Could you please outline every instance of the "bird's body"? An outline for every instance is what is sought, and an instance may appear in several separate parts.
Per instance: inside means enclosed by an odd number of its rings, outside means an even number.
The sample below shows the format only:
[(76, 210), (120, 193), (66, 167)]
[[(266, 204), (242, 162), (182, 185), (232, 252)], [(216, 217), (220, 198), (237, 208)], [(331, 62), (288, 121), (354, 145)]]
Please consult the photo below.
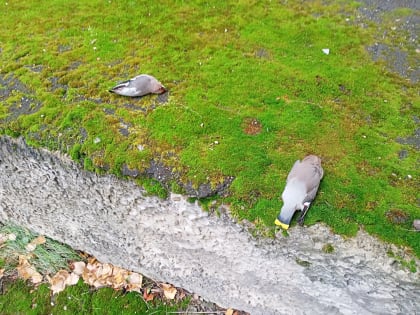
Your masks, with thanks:
[(310, 155), (305, 157), (302, 161), (296, 161), (287, 177), (286, 186), (282, 194), (283, 205), (280, 213), (274, 224), (281, 226), (283, 229), (288, 229), (291, 220), (296, 210), (301, 210), (302, 214), (298, 222), (303, 224), (303, 220), (310, 205), (315, 197), (321, 180), (323, 176), (323, 169), (321, 165), (321, 160), (318, 156)]
[(125, 96), (134, 97), (138, 97), (143, 96), (149, 94), (161, 94), (166, 92), (166, 88), (154, 77), (146, 74), (141, 74), (129, 80), (120, 83), (116, 85), (116, 86), (109, 90), (110, 92)]

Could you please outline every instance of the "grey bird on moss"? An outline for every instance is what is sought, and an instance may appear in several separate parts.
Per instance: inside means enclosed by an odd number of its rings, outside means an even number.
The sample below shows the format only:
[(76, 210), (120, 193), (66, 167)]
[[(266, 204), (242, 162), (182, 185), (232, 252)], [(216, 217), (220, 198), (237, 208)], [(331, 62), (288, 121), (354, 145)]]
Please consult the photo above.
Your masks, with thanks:
[(125, 96), (134, 97), (138, 97), (143, 96), (149, 94), (161, 94), (166, 92), (166, 88), (154, 77), (150, 75), (146, 74), (141, 74), (129, 80), (120, 83), (108, 91), (110, 92)]
[(288, 229), (292, 218), (296, 210), (301, 210), (302, 212), (298, 220), (299, 225), (303, 225), (304, 218), (310, 206), (316, 195), (320, 182), (323, 177), (323, 169), (321, 165), (321, 159), (315, 155), (308, 155), (301, 161), (296, 161), (287, 177), (286, 186), (282, 194), (283, 205), (281, 209), (280, 213), (275, 221), (276, 225), (280, 226), (284, 229)]

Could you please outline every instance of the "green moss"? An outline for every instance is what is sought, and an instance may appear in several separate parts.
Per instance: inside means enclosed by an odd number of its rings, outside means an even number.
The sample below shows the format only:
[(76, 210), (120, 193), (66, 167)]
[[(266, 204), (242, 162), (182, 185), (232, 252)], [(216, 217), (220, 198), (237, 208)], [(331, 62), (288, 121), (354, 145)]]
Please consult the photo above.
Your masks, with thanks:
[(87, 285), (80, 281), (77, 285), (66, 287), (66, 289), (55, 296), (51, 297), (50, 290), (46, 284), (42, 284), (38, 288), (34, 288), (30, 285), (20, 280), (12, 282), (6, 281), (3, 284), (3, 293), (0, 297), (0, 310), (1, 314), (95, 314), (164, 314), (170, 312), (176, 312), (187, 307), (188, 303), (188, 299), (177, 303), (157, 301), (146, 303), (142, 297), (137, 293), (133, 292), (125, 293), (108, 288), (93, 290)]
[[(121, 176), (122, 165), (142, 171), (148, 168), (152, 159), (159, 161), (177, 173), (181, 181), (191, 183), (195, 187), (208, 182), (214, 187), (228, 176), (235, 176), (227, 198), (234, 216), (254, 222), (264, 234), (273, 228), (273, 221), (281, 206), (280, 196), (288, 172), (296, 160), (310, 153), (319, 154), (323, 159), (325, 174), (318, 196), (307, 215), (305, 223), (325, 222), (337, 233), (354, 236), (361, 226), (385, 240), (410, 247), (420, 256), (420, 234), (406, 232), (409, 223), (393, 225), (385, 216), (391, 208), (403, 209), (411, 219), (420, 217), (420, 210), (417, 204), (418, 186), (412, 184), (419, 177), (417, 151), (413, 146), (396, 143), (394, 139), (409, 137), (418, 126), (413, 118), (419, 110), (417, 86), (385, 70), (382, 62), (373, 63), (365, 48), (377, 41), (376, 27), (360, 28), (354, 19), (360, 3), (344, 1), (311, 1), (304, 4), (297, 2), (227, 2), (210, 4), (199, 1), (177, 2), (161, 1), (138, 7), (134, 2), (122, 3), (95, 1), (79, 3), (55, 0), (44, 4), (22, 1), (11, 3), (0, 12), (0, 78), (19, 80), (18, 87), (7, 96), (1, 96), (0, 115), (0, 132), (14, 136), (23, 135), (31, 145), (67, 152), (75, 160), (82, 161), (86, 169), (99, 172), (107, 171)], [(141, 73), (151, 73), (170, 89), (169, 103), (160, 104), (153, 95), (138, 100), (121, 97), (107, 92), (115, 83)], [(406, 34), (391, 31), (398, 18), (412, 14), (406, 9), (384, 13), (382, 28), (387, 30), (389, 42), (405, 43), (408, 63), (416, 59), (415, 47), (407, 42)], [(165, 197), (167, 188), (183, 192), (177, 183), (160, 184), (146, 180), (141, 182), (149, 192)], [(19, 112), (22, 97), (30, 96), (42, 105), (36, 112)], [(246, 131), (246, 121), (250, 119), (260, 122), (260, 129), (255, 135)], [(128, 126), (128, 137), (120, 134), (121, 124)], [(399, 159), (401, 149), (407, 152), (407, 158)], [(330, 48), (330, 55), (323, 54), (322, 48)], [(405, 180), (411, 174), (413, 181)]]
[[(80, 257), (74, 250), (67, 246), (56, 241), (47, 238), (45, 243), (38, 245), (31, 253), (30, 263), (37, 271), (45, 275), (48, 274), (53, 274), (62, 269), (68, 269), (68, 262), (71, 260), (79, 259)], [(6, 274), (12, 271), (19, 263), (19, 255), (28, 255), (27, 245), (37, 237), (37, 235), (26, 229), (10, 224), (0, 226), (0, 234), (5, 235), (13, 235), (16, 237), (12, 240), (10, 239), (2, 244), (2, 249), (0, 252), (0, 259), (5, 270)]]
[(308, 267), (312, 264), (308, 261), (302, 260), (300, 258), (296, 257), (295, 262), (296, 260), (296, 263), (303, 267)]
[(416, 261), (413, 259), (409, 260), (409, 261), (391, 251), (388, 251), (388, 256), (394, 258), (396, 262), (400, 264), (402, 268), (406, 269), (413, 273), (416, 273), (418, 267)]
[(71, 158), (76, 161), (79, 161), (81, 157), (81, 149), (82, 145), (78, 143), (79, 144), (75, 144), (71, 149), (69, 153)]
[(150, 195), (154, 195), (159, 197), (165, 199), (168, 197), (168, 192), (162, 185), (162, 184), (157, 181), (153, 179), (149, 179), (145, 178), (147, 179), (139, 179), (138, 182)]
[(334, 252), (334, 248), (332, 244), (326, 243), (328, 244), (326, 244), (322, 247), (322, 251), (326, 253), (332, 253)]

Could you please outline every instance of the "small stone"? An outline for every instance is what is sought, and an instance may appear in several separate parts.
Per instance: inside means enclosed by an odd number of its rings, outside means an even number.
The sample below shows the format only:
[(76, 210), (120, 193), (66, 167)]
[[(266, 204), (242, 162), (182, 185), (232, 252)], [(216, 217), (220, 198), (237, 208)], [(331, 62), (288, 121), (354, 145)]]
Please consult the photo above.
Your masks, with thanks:
[(413, 222), (413, 226), (416, 231), (420, 231), (420, 219), (415, 219)]
[(98, 137), (97, 137), (93, 140), (94, 144), (97, 144), (102, 140)]

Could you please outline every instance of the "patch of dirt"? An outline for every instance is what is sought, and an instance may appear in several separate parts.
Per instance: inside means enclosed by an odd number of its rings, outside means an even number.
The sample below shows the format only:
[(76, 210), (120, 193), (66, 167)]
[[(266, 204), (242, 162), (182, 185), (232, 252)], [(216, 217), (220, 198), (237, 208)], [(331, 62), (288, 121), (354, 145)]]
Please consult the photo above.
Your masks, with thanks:
[(399, 143), (402, 144), (407, 144), (413, 146), (416, 150), (420, 150), (420, 128), (417, 128), (413, 134), (412, 136), (409, 136), (405, 138), (399, 137), (395, 140)]
[(395, 224), (403, 224), (407, 222), (409, 218), (409, 215), (403, 211), (399, 209), (390, 209), (386, 214), (387, 219), (391, 222)]
[(262, 126), (261, 122), (257, 119), (248, 117), (249, 118), (245, 118), (242, 125), (243, 132), (249, 135), (255, 135), (260, 134), (262, 130)]
[[(420, 22), (420, 1), (406, 1), (389, 0), (385, 1), (381, 0), (361, 0), (362, 4), (358, 11), (361, 15), (357, 17), (359, 22), (364, 27), (368, 27), (367, 21), (375, 22), (375, 27), (377, 42), (366, 48), (371, 54), (374, 61), (380, 60), (385, 62), (386, 66), (389, 70), (398, 74), (402, 77), (408, 79), (413, 83), (417, 83), (420, 79), (420, 62), (417, 56), (419, 47), (418, 38), (419, 34), (418, 29)], [(411, 9), (412, 13), (407, 15), (395, 14), (395, 18), (392, 22), (392, 26), (384, 22), (385, 15), (399, 9)], [(406, 52), (411, 50), (412, 57)]]
[(31, 96), (30, 90), (17, 78), (13, 75), (4, 76), (0, 75), (0, 101), (5, 100), (9, 97), (15, 93), (21, 93), (25, 95), (21, 97), (20, 102), (14, 102), (9, 108), (10, 115), (6, 119), (6, 121), (10, 121), (14, 120), (21, 115), (33, 114), (39, 110), (42, 104)]
[(0, 99), (4, 99), (10, 96), (11, 95), (13, 91), (18, 91), (26, 94), (30, 93), (29, 89), (17, 78), (13, 75), (4, 75), (4, 76), (0, 74)]

